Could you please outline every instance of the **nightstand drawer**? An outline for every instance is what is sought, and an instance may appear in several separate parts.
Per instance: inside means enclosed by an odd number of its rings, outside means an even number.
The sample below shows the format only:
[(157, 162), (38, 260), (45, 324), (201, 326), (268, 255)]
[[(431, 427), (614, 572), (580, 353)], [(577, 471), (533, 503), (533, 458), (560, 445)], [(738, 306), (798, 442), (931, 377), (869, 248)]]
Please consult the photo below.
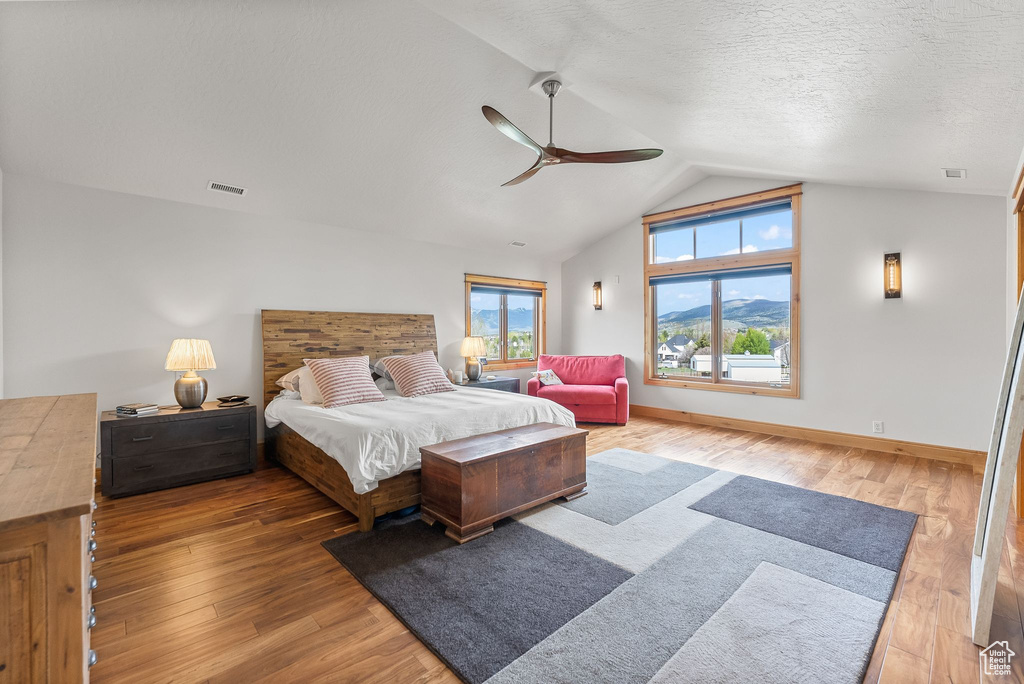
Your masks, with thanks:
[(245, 414), (218, 416), (214, 413), (207, 417), (186, 421), (150, 422), (134, 425), (127, 422), (135, 419), (123, 419), (111, 429), (111, 454), (114, 458), (144, 454), (196, 445), (249, 437), (249, 416)]
[(126, 490), (135, 492), (172, 486), (250, 470), (252, 466), (250, 461), (251, 447), (249, 439), (220, 443), (129, 457), (120, 457), (111, 459), (113, 494)]

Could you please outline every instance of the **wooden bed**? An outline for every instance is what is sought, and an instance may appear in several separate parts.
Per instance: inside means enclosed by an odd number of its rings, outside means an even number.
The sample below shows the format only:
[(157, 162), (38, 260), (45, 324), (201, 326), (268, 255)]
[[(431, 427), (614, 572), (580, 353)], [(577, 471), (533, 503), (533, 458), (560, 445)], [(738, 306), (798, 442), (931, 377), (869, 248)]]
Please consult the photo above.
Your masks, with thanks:
[[(433, 315), (353, 313), (275, 310), (262, 310), (264, 408), (280, 391), (276, 379), (303, 364), (303, 358), (367, 356), (372, 360), (395, 354), (408, 354), (429, 350), (438, 353)], [(377, 488), (365, 494), (356, 494), (347, 473), (338, 462), (282, 423), (266, 433), (266, 454), (301, 477), (357, 517), (359, 531), (372, 530), (375, 517), (420, 503), (420, 469), (408, 471), (379, 482)]]

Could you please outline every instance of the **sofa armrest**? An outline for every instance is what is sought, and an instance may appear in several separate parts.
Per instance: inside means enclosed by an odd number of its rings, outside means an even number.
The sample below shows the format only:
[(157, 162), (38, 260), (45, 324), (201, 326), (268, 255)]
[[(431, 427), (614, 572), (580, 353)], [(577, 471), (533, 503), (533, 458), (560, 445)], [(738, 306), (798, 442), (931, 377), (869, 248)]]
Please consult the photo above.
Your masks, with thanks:
[(529, 378), (527, 384), (527, 394), (530, 396), (537, 396), (540, 385), (539, 379), (535, 378)]
[(616, 422), (620, 425), (625, 425), (628, 420), (629, 410), (629, 399), (628, 382), (625, 377), (620, 377), (615, 380), (614, 386), (616, 397)]

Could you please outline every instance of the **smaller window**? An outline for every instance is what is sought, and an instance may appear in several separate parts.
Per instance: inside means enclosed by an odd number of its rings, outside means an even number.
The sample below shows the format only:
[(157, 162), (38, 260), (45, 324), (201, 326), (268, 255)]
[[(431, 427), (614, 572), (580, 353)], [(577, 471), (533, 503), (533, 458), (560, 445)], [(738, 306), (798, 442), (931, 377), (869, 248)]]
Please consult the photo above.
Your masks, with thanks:
[(466, 274), (466, 334), (484, 337), (487, 353), (485, 369), (494, 370), (535, 366), (537, 357), (544, 349), (546, 286), (545, 282)]
[(661, 264), (793, 248), (792, 201), (787, 198), (758, 206), (710, 213), (652, 224), (649, 228), (652, 242), (650, 264)]

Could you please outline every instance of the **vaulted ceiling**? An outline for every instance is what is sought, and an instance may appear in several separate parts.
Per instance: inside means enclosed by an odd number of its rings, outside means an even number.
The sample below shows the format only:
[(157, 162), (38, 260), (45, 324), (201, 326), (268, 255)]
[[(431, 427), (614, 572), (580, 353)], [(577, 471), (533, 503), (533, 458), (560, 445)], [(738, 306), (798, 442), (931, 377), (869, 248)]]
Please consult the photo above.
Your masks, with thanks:
[[(744, 0), (527, 0), (512, 3), (493, 0), (306, 0), (144, 2), (119, 0), (81, 2), (0, 2), (0, 168), (7, 172), (117, 191), (367, 230), (390, 236), (498, 248), (519, 239), (544, 258), (564, 258), (710, 173), (722, 172), (892, 187), (1006, 194), (1024, 138), (1024, 8), (1015, 0), (931, 0), (755, 3)], [(571, 165), (545, 170), (519, 187), (498, 187), (533, 163), (532, 153), (500, 135), (480, 114), (480, 105), (491, 104), (540, 142), (546, 142), (547, 102), (529, 86), (538, 71), (558, 71), (570, 85), (556, 98), (555, 142), (582, 151), (662, 146), (667, 152), (658, 160), (618, 166)], [(205, 189), (209, 179), (248, 187), (245, 198), (218, 195)], [(952, 182), (941, 177), (940, 167), (967, 167), (968, 179)]]

